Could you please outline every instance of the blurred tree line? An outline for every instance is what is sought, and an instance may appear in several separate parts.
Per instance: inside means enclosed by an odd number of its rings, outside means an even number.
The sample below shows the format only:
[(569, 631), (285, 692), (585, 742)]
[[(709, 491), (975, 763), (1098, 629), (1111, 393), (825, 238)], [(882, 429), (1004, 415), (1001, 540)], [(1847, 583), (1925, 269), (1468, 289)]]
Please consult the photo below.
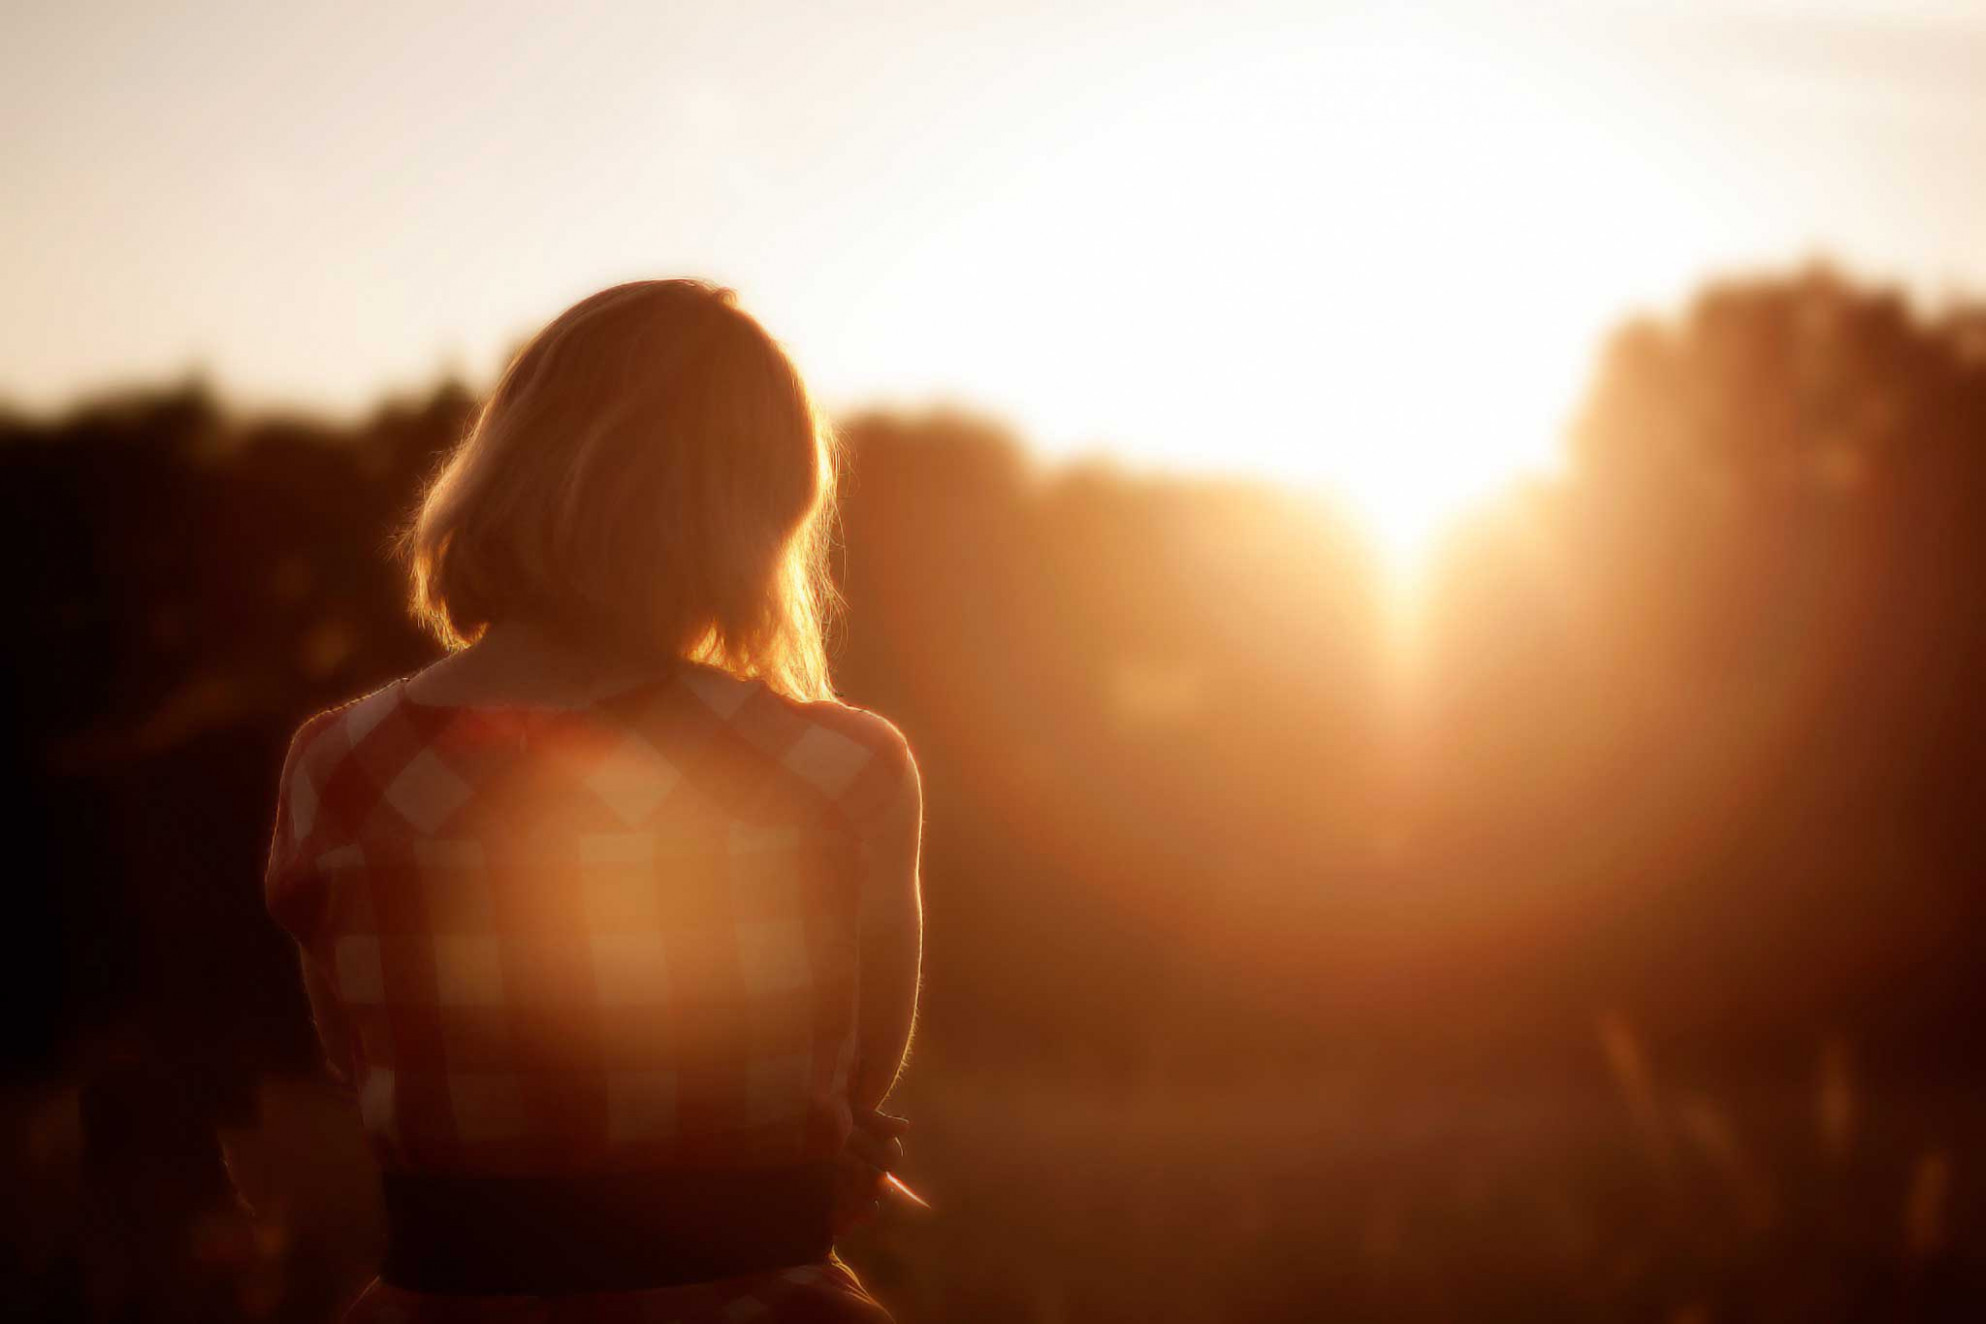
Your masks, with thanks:
[[(1163, 1083), (1291, 1072), (1325, 1061), (1584, 1062), (1603, 1013), (1740, 1062), (1787, 1036), (1845, 1032), (1916, 1070), (1975, 1066), (1982, 908), (1982, 485), (1986, 483), (1986, 309), (1929, 314), (1819, 268), (1707, 288), (1677, 320), (1627, 325), (1603, 353), (1562, 478), (1523, 489), (1454, 532), (1413, 605), (1394, 600), (1384, 570), (1327, 502), (1260, 484), (1132, 477), (1093, 464), (1045, 471), (997, 424), (961, 414), (850, 417), (842, 576), (850, 607), (838, 672), (846, 697), (899, 719), (927, 778), (930, 969), (921, 1069)], [(259, 874), (283, 743), (301, 718), (426, 663), (385, 548), (426, 472), (469, 423), (475, 401), (454, 382), (350, 424), (232, 413), (200, 384), (93, 400), (56, 419), (0, 418), (7, 560), (20, 572), (7, 710), (22, 837), (4, 971), (15, 1073), (83, 1070), (103, 1043), (146, 1042), (217, 1117), (242, 1112), (260, 1072), (307, 1067), (312, 1049), (291, 954), (260, 915)]]

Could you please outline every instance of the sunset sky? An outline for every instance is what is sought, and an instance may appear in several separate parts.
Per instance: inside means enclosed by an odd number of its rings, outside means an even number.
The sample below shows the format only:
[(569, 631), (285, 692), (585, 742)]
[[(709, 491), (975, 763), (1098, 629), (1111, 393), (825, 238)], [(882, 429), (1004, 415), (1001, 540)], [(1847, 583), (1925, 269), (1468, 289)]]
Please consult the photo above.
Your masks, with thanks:
[(198, 364), (232, 397), (345, 411), (455, 370), (481, 386), (515, 339), (596, 286), (637, 275), (708, 274), (737, 287), (834, 406), (958, 400), (1005, 416), (1048, 455), (1103, 449), (1131, 463), (1223, 468), (1335, 484), (1404, 534), (1550, 456), (1600, 331), (1631, 310), (1668, 308), (1705, 276), (1829, 253), (1863, 276), (1903, 280), (1927, 297), (1986, 288), (1986, 6), (1955, 4), (1414, 6), (1303, 4), (715, 4), (80, 4), (11, 5), (1, 46), (0, 399), (46, 409), (100, 384), (176, 379)]

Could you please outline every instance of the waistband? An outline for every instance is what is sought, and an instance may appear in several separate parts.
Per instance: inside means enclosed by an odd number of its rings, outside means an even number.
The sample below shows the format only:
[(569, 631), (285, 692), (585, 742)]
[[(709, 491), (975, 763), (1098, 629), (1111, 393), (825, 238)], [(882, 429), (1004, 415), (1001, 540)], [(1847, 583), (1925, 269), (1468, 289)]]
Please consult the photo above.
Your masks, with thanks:
[(568, 1176), (475, 1176), (388, 1172), (382, 1178), (389, 1239), (380, 1278), (396, 1287), (432, 1293), (553, 1295), (666, 1287), (821, 1261), (832, 1249), (833, 1164), (825, 1162), (765, 1169), (691, 1169)]

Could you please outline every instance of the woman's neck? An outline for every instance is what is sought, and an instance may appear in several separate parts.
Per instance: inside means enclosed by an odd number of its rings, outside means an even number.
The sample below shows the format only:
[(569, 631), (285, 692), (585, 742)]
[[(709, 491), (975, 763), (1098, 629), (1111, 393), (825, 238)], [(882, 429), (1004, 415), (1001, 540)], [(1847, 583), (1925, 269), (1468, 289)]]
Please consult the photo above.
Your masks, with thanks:
[(653, 662), (635, 662), (601, 650), (589, 649), (530, 620), (509, 619), (492, 624), (477, 642), (433, 664), (407, 681), (407, 692), (417, 701), (435, 703), (500, 703), (555, 707), (577, 707), (657, 673), (663, 667)]

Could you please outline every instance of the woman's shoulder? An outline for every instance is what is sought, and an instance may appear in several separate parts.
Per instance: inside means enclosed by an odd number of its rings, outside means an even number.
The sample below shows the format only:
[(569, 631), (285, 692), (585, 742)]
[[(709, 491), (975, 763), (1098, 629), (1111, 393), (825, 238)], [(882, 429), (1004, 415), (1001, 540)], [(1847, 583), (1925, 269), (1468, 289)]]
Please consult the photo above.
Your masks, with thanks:
[(911, 760), (910, 743), (897, 725), (877, 712), (833, 699), (795, 702), (792, 706), (813, 725), (838, 737), (860, 744), (872, 754), (892, 763), (905, 763)]
[(288, 764), (293, 767), (318, 765), (347, 751), (381, 722), (400, 701), (403, 678), (397, 678), (382, 686), (319, 711), (308, 717), (294, 730), (289, 743)]
[(767, 689), (788, 713), (801, 718), (782, 736), (779, 763), (837, 801), (844, 812), (857, 820), (869, 819), (903, 797), (906, 785), (915, 786), (918, 774), (909, 742), (896, 723), (873, 711), (832, 699), (806, 701), (778, 695)]

